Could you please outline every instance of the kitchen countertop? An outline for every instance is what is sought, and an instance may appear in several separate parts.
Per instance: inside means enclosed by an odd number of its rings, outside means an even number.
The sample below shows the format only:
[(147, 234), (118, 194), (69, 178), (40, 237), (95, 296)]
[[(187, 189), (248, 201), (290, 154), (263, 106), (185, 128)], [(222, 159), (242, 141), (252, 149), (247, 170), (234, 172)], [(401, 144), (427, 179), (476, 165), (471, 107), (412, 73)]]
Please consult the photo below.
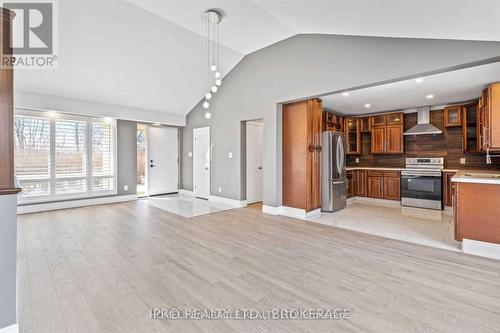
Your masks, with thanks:
[(365, 167), (351, 166), (347, 166), (346, 169), (347, 171), (352, 170), (381, 170), (396, 171), (400, 171), (404, 169), (404, 168), (385, 167)]
[(451, 178), (451, 182), (475, 183), (480, 184), (493, 184), (500, 185), (500, 171), (490, 170), (469, 170), (463, 169), (465, 170), (460, 170)]

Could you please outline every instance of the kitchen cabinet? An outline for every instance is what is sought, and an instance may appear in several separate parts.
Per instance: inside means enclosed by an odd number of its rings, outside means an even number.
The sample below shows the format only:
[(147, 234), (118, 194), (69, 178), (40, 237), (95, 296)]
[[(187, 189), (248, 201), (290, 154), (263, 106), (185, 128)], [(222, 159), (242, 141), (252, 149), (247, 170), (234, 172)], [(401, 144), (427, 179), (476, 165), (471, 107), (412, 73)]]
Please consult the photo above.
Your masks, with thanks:
[(360, 132), (363, 133), (369, 133), (371, 130), (371, 126), (370, 117), (364, 117), (360, 118), (360, 125), (361, 127)]
[(371, 154), (400, 154), (404, 152), (404, 141), (403, 136), (404, 126), (402, 113), (394, 113), (390, 114), (378, 115), (370, 117), (372, 126), (371, 131)]
[(349, 170), (346, 172), (347, 184), (347, 189), (346, 194), (347, 192), (347, 198), (350, 198), (354, 196), (355, 194), (355, 175), (354, 177), (355, 171), (353, 170)]
[(462, 111), (462, 148), (464, 152), (469, 153), (474, 153), (479, 152), (480, 148), (480, 137), (478, 121), (479, 113), (479, 108), (478, 103), (472, 103), (463, 106)]
[(331, 112), (327, 112), (325, 110), (322, 114), (322, 131), (343, 131), (343, 117)]
[(320, 99), (311, 99), (283, 105), (282, 128), (282, 198), (284, 206), (302, 209), (308, 212), (321, 207), (321, 186), (320, 163), (320, 152), (321, 150), (320, 141), (322, 126), (322, 104)]
[(349, 155), (356, 155), (361, 153), (360, 134), (360, 118), (347, 117), (345, 120), (346, 140), (346, 145), (347, 149), (346, 154)]
[(354, 184), (355, 188), (354, 190), (354, 194), (355, 196), (366, 197), (367, 195), (367, 171), (365, 170), (356, 170), (354, 176), (355, 179)]
[(400, 173), (396, 171), (384, 171), (384, 187), (383, 198), (389, 200), (400, 200)]
[(461, 121), (463, 110), (461, 105), (456, 105), (458, 106), (450, 106), (445, 108), (444, 111), (444, 123), (445, 127), (452, 127), (461, 126), (462, 124), (462, 119)]
[(367, 185), (368, 197), (374, 198), (378, 198), (383, 199), (384, 195), (383, 171), (373, 170), (368, 170), (367, 173)]
[(443, 205), (446, 206), (452, 206), (452, 200), (454, 183), (451, 182), (451, 178), (455, 175), (455, 172), (443, 172), (443, 178), (442, 176), (443, 182)]
[(478, 121), (479, 131), (478, 138), (480, 145), (480, 151), (485, 151), (488, 149), (491, 151), (500, 151), (500, 83), (495, 83), (490, 85), (487, 89), (483, 90), (479, 103)]

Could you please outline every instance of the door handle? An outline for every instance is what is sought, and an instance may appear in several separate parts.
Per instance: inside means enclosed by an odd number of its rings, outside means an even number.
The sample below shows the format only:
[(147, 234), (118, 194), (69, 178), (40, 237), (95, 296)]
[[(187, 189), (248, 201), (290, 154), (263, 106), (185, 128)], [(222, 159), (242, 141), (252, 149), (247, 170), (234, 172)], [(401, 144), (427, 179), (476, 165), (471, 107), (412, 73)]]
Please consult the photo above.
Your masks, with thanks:
[(262, 170), (264, 168), (261, 166), (257, 168), (260, 170)]
[(206, 167), (205, 166), (205, 170), (208, 170), (210, 168)]
[(150, 164), (151, 169), (152, 168), (157, 167), (156, 165), (152, 164)]

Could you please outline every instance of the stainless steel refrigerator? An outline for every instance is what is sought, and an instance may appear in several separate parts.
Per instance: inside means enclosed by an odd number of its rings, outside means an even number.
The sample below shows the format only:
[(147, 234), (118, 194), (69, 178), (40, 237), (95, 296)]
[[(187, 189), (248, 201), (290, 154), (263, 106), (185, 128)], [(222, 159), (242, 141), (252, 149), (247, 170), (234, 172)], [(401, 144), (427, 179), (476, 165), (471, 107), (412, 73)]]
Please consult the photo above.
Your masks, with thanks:
[(321, 184), (322, 188), (322, 206), (321, 210), (325, 212), (334, 212), (343, 209), (346, 204), (346, 188), (347, 184), (345, 167), (346, 163), (345, 147), (344, 134), (339, 132), (326, 131), (322, 133), (322, 149), (321, 154), (322, 166), (321, 170), (322, 176)]

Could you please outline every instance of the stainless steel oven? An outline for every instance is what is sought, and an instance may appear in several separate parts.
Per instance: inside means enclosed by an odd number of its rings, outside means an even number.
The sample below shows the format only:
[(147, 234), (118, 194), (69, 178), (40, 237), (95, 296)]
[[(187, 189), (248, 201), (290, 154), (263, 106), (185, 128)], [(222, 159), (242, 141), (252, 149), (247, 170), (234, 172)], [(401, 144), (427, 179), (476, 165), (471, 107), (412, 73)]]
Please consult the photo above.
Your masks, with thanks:
[(442, 171), (444, 164), (444, 158), (406, 158), (406, 168), (401, 171), (401, 205), (407, 206), (442, 210)]

